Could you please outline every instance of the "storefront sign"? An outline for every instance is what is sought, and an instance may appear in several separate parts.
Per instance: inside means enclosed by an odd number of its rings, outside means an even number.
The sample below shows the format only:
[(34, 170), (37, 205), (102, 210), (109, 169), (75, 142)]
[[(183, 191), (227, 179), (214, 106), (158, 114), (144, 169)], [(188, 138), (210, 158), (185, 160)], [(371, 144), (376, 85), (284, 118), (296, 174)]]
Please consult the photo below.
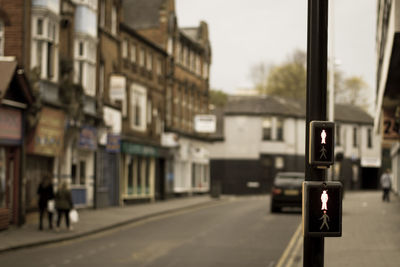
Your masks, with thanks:
[(383, 135), (384, 139), (389, 140), (399, 140), (400, 138), (400, 110), (400, 106), (399, 108), (393, 109), (388, 109), (384, 108), (383, 113), (384, 117), (383, 126)]
[(106, 151), (109, 152), (113, 152), (118, 153), (120, 150), (120, 135), (114, 134), (109, 134), (111, 133), (107, 134), (107, 138)]
[(158, 154), (158, 149), (153, 147), (130, 143), (124, 142), (122, 144), (122, 149), (121, 149), (123, 153), (130, 154), (146, 156), (152, 156), (157, 157), (159, 153)]
[(21, 112), (20, 110), (12, 109), (13, 108), (0, 107), (0, 139), (7, 140), (17, 141), (19, 142), (21, 140), (22, 136), (22, 117)]
[(90, 150), (92, 150), (92, 151), (97, 149), (97, 129), (91, 126), (82, 126), (80, 134), (79, 143), (79, 148)]
[(201, 133), (215, 133), (216, 129), (216, 117), (215, 115), (203, 114), (198, 114), (200, 115), (195, 115), (194, 120), (194, 127), (196, 132)]
[(103, 109), (103, 118), (106, 126), (109, 127), (111, 132), (116, 134), (120, 134), (121, 132), (122, 124), (121, 126), (122, 120), (122, 115), (120, 111), (116, 109), (109, 107), (105, 106)]
[(110, 78), (110, 97), (113, 101), (116, 100), (123, 100), (125, 99), (126, 89), (126, 79), (124, 76), (118, 75), (112, 75)]
[(64, 132), (65, 117), (63, 112), (52, 108), (44, 107), (41, 112), (41, 116), (33, 136), (29, 141), (27, 147), (27, 152), (33, 154), (52, 156), (58, 156), (62, 152)]

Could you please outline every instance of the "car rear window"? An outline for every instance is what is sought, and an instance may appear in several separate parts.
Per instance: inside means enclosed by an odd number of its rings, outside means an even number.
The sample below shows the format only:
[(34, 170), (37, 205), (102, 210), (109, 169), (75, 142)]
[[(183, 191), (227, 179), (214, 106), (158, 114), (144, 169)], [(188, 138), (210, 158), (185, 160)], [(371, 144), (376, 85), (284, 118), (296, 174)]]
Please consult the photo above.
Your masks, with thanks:
[(275, 180), (276, 183), (285, 183), (296, 182), (300, 182), (304, 180), (304, 175), (300, 174), (278, 174)]

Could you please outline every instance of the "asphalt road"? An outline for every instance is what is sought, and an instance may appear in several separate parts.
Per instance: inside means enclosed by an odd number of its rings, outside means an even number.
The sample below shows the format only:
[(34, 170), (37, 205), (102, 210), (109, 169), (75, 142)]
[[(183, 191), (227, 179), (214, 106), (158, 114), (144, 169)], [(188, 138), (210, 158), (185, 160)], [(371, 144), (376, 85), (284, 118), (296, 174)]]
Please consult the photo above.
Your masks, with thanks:
[(45, 267), (68, 266), (160, 266), (164, 267), (219, 266), (239, 267), (248, 266), (275, 267), (301, 220), (301, 214), (297, 212), (286, 212), (282, 214), (269, 214), (269, 197), (254, 196), (233, 198), (210, 206), (168, 214), (160, 216), (108, 231), (89, 237), (67, 242), (6, 253), (0, 255), (0, 266), (38, 266)]

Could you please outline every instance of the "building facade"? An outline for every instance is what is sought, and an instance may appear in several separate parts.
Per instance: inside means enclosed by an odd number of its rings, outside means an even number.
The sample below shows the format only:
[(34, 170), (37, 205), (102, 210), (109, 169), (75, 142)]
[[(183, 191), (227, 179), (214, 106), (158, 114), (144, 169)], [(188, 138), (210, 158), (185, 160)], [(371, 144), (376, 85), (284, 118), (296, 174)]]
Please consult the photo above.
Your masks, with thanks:
[(400, 190), (400, 155), (399, 146), (400, 134), (399, 130), (400, 120), (400, 94), (398, 89), (400, 82), (400, 66), (398, 62), (400, 62), (400, 1), (396, 0), (385, 1), (379, 0), (377, 3), (377, 10), (376, 49), (377, 55), (376, 62), (377, 66), (376, 111), (374, 121), (374, 131), (382, 135), (382, 143), (383, 169), (391, 168), (393, 176), (393, 191), (398, 194)]
[[(207, 150), (208, 136), (195, 132), (194, 117), (198, 114), (208, 114), (209, 74), (209, 67), (211, 63), (211, 48), (208, 36), (208, 28), (206, 22), (201, 22), (199, 27), (179, 29), (175, 9), (175, 2), (171, 0), (153, 0), (149, 1), (139, 0), (124, 1), (124, 24), (136, 30), (145, 37), (167, 52), (165, 102), (165, 131), (163, 140), (176, 140), (162, 144), (170, 150), (170, 156), (165, 163), (168, 189), (172, 185), (172, 192), (177, 194), (209, 191), (209, 159)], [(193, 179), (193, 175), (203, 177)], [(203, 183), (195, 183), (200, 179)]]
[[(223, 120), (223, 124), (219, 124), (220, 128), (220, 134), (209, 148), (211, 155), (211, 178), (214, 184), (221, 183), (222, 193), (235, 194), (269, 193), (275, 174), (280, 171), (304, 171), (305, 161), (305, 112), (304, 103), (283, 98), (254, 96), (252, 97), (234, 97), (229, 100), (224, 112), (219, 118)], [(335, 149), (336, 159), (334, 167), (334, 176), (328, 179), (341, 180), (347, 188), (377, 188), (377, 171), (380, 166), (380, 159), (379, 150), (380, 144), (379, 137), (372, 135), (373, 121), (371, 117), (359, 109), (345, 105), (339, 105), (335, 114), (336, 130), (340, 137)]]

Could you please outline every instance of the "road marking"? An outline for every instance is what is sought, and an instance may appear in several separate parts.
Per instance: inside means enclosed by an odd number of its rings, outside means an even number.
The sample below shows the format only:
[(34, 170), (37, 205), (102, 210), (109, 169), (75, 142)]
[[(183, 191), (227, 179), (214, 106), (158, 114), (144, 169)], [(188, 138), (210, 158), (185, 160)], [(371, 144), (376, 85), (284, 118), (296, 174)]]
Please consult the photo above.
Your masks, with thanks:
[(297, 240), (297, 243), (291, 254), (290, 258), (289, 258), (286, 266), (289, 267), (291, 267), (293, 264), (294, 260), (297, 255), (299, 255), (299, 252), (303, 243), (303, 239), (299, 237)]
[(299, 238), (301, 231), (302, 227), (302, 223), (301, 225), (300, 223), (296, 230), (291, 239), (288, 246), (286, 248), (284, 252), (278, 262), (276, 266), (277, 267), (282, 267), (284, 262), (285, 262), (288, 256), (290, 251), (291, 251), (293, 246), (297, 243), (297, 241)]

